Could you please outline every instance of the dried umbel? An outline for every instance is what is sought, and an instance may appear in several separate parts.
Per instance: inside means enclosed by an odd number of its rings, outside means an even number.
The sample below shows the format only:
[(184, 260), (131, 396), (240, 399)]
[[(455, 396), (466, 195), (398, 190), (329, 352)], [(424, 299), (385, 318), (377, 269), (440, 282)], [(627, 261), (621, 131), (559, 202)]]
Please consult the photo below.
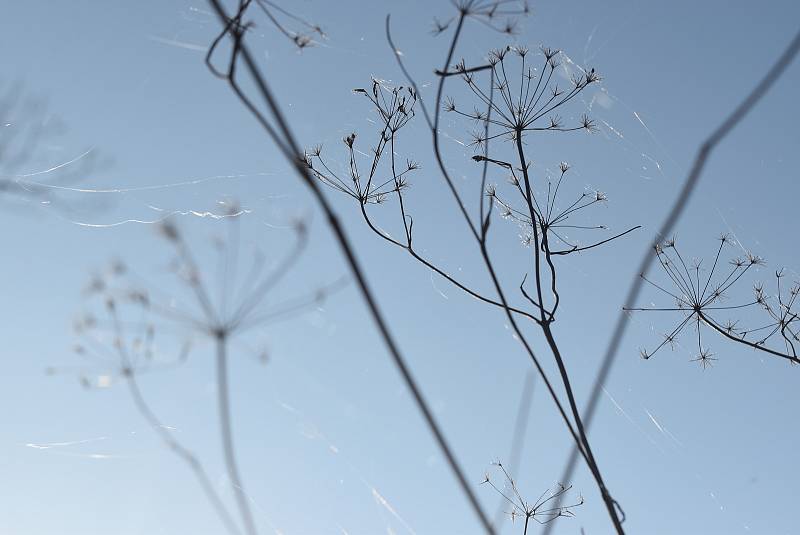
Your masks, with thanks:
[[(292, 225), (293, 244), (284, 257), (272, 261), (274, 268), (268, 269), (268, 259), (259, 249), (253, 252), (248, 264), (242, 266), (239, 219), (248, 212), (235, 203), (223, 203), (220, 223), (227, 226), (227, 237), (212, 240), (217, 259), (213, 269), (203, 269), (191, 244), (174, 220), (169, 219), (158, 225), (158, 233), (169, 245), (175, 254), (169, 263), (171, 273), (183, 290), (183, 298), (176, 300), (177, 294), (167, 294), (155, 288), (164, 287), (164, 283), (153, 285), (129, 266), (119, 260), (114, 260), (104, 274), (96, 274), (90, 280), (84, 293), (102, 300), (108, 321), (101, 324), (97, 319), (101, 314), (89, 314), (76, 323), (78, 334), (84, 335), (102, 327), (104, 332), (112, 334), (113, 345), (146, 348), (152, 343), (152, 331), (162, 326), (169, 332), (183, 332), (192, 337), (205, 337), (212, 340), (242, 335), (264, 325), (301, 314), (323, 302), (330, 293), (342, 286), (338, 281), (293, 299), (271, 302), (269, 296), (300, 258), (307, 244), (308, 231), (304, 222), (298, 221)], [(150, 332), (150, 336), (122, 329), (131, 323)], [(139, 366), (131, 365), (134, 372)]]
[[(316, 43), (315, 38), (326, 38), (326, 34), (319, 25), (312, 23), (301, 17), (293, 13), (276, 3), (269, 0), (255, 0), (255, 2), (262, 11), (277, 30), (295, 44), (298, 49), (302, 49), (307, 47), (312, 46)], [(288, 20), (298, 28), (303, 29), (292, 29), (280, 19), (282, 17)]]
[[(224, 36), (229, 33), (242, 38), (246, 32), (260, 25), (259, 15), (266, 19), (273, 28), (293, 43), (298, 50), (305, 49), (318, 43), (317, 39), (325, 39), (327, 36), (320, 26), (307, 20), (277, 3), (270, 0), (239, 0), (236, 12), (230, 19), (225, 29), (213, 42), (207, 55), (207, 60), (213, 56)], [(255, 6), (256, 15), (249, 19), (253, 6)]]
[(531, 519), (540, 524), (546, 524), (560, 517), (575, 517), (574, 509), (584, 504), (584, 499), (580, 495), (573, 503), (561, 504), (562, 500), (572, 489), (571, 485), (558, 484), (540, 494), (535, 501), (530, 501), (524, 498), (519, 489), (515, 480), (501, 462), (492, 463), (501, 475), (501, 483), (496, 483), (493, 477), (487, 472), (481, 484), (491, 487), (502, 499), (506, 505), (505, 513), (514, 523), (518, 520), (523, 521), (523, 535), (527, 535)]
[[(479, 22), (494, 31), (508, 35), (513, 35), (517, 33), (518, 21), (519, 17), (527, 16), (530, 12), (528, 1), (510, 0), (451, 0), (451, 4), (455, 7), (461, 18), (469, 18)], [(438, 35), (446, 32), (458, 18), (454, 17), (444, 21), (434, 20), (432, 35)]]
[[(669, 313), (679, 315), (681, 319), (663, 336), (663, 340), (651, 350), (643, 349), (640, 355), (647, 360), (666, 347), (674, 349), (680, 335), (688, 328), (693, 328), (695, 336), (691, 344), (696, 344), (696, 355), (692, 360), (705, 369), (713, 364), (717, 357), (704, 342), (703, 333), (708, 331), (761, 352), (785, 359), (794, 364), (800, 363), (795, 344), (799, 342), (800, 320), (794, 308), (800, 285), (796, 282), (787, 289), (784, 270), (775, 271), (776, 293), (774, 297), (768, 296), (760, 282), (753, 286), (753, 296), (747, 300), (735, 295), (745, 274), (766, 263), (761, 257), (748, 253), (724, 263), (722, 256), (724, 248), (734, 242), (730, 235), (724, 234), (719, 239), (719, 244), (709, 271), (704, 268), (702, 260), (687, 261), (680, 252), (674, 238), (654, 245), (654, 251), (667, 282), (657, 282), (642, 275), (642, 279), (662, 295), (670, 297), (674, 303), (672, 307), (628, 308), (624, 310)], [(746, 327), (742, 316), (751, 310), (760, 310), (767, 318), (751, 327)], [(734, 304), (723, 304), (732, 298)], [(749, 317), (749, 321), (759, 321)]]
[[(509, 172), (508, 184), (512, 187), (509, 195), (518, 199), (515, 203), (524, 203), (521, 207), (504, 197), (495, 185), (489, 185), (485, 194), (498, 207), (501, 217), (518, 223), (523, 231), (523, 245), (530, 246), (534, 238), (533, 226), (535, 221), (541, 239), (540, 248), (544, 253), (555, 256), (562, 256), (595, 248), (627, 234), (641, 227), (636, 226), (610, 237), (585, 244), (580, 243), (568, 234), (583, 231), (604, 231), (609, 229), (606, 225), (588, 225), (574, 220), (583, 210), (608, 201), (607, 195), (599, 190), (582, 192), (566, 203), (560, 202), (559, 193), (564, 193), (562, 187), (570, 167), (566, 162), (560, 162), (558, 169), (558, 178), (554, 179), (548, 174), (546, 181), (546, 194), (540, 196), (530, 195), (533, 202), (533, 219), (526, 202), (528, 195), (524, 190), (519, 175), (519, 171), (507, 162), (476, 155), (472, 159), (479, 162), (486, 161), (504, 168)], [(552, 248), (555, 243), (557, 248)]]
[(486, 64), (468, 68), (463, 60), (455, 65), (446, 75), (455, 75), (461, 78), (475, 98), (475, 105), (464, 110), (450, 97), (444, 103), (444, 111), (455, 114), (488, 127), (488, 134), (479, 132), (473, 135), (472, 144), (479, 148), (492, 139), (503, 138), (513, 140), (528, 133), (545, 131), (564, 132), (583, 130), (591, 132), (595, 130), (594, 121), (584, 114), (575, 124), (567, 124), (557, 112), (591, 85), (600, 81), (600, 75), (592, 68), (569, 73), (569, 83), (565, 86), (559, 86), (556, 70), (563, 66), (559, 51), (542, 47), (537, 67), (533, 67), (535, 56), (528, 48), (522, 46), (508, 47), (489, 51)]
[[(349, 160), (346, 175), (334, 171), (322, 157), (322, 146), (318, 146), (306, 151), (304, 158), (305, 163), (314, 176), (324, 184), (351, 197), (363, 205), (370, 204), (380, 204), (386, 201), (388, 196), (394, 193), (398, 194), (408, 186), (407, 175), (419, 168), (415, 162), (408, 160), (399, 166), (395, 159), (395, 144), (398, 132), (414, 117), (417, 96), (414, 90), (408, 87), (393, 87), (373, 79), (370, 90), (359, 88), (353, 90), (354, 93), (365, 96), (374, 107), (380, 127), (375, 145), (371, 149), (371, 160), (368, 170), (362, 170), (358, 164), (356, 153), (356, 133), (351, 133), (342, 140), (348, 152)], [(383, 175), (379, 164), (383, 155), (389, 152), (390, 164), (389, 176)]]

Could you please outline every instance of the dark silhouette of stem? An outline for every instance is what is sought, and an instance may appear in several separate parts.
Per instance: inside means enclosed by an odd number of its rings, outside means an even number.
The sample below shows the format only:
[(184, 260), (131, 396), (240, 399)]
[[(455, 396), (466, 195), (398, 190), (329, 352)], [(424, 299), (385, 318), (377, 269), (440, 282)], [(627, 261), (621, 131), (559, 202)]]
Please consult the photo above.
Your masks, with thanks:
[[(543, 332), (556, 362), (566, 394), (579, 439), (585, 453), (584, 457), (600, 491), (605, 505), (616, 531), (620, 535), (624, 533), (616, 502), (611, 496), (605, 484), (589, 443), (584, 426), (564, 362), (550, 326), (553, 320), (555, 307), (547, 319), (544, 305), (542, 287), (539, 228), (539, 216), (533, 205), (533, 195), (526, 161), (522, 144), (522, 131), (518, 129), (515, 141), (520, 165), (522, 170), (525, 188), (525, 196), (532, 223), (534, 242), (534, 263), (536, 287), (540, 305), (541, 319), (539, 325)], [(551, 271), (552, 290), (557, 301), (555, 269), (549, 257), (549, 247), (545, 247), (546, 259)], [(544, 230), (542, 236), (543, 245), (546, 241)]]
[(580, 247), (574, 247), (570, 249), (566, 250), (551, 251), (549, 254), (552, 255), (565, 255), (577, 252), (588, 250), (593, 248), (604, 244), (623, 236), (640, 228), (641, 228), (641, 225), (637, 225), (623, 232), (601, 241), (588, 246)]
[[(583, 421), (580, 415), (565, 365), (558, 346), (555, 340), (549, 323), (543, 323), (541, 327), (557, 363), (576, 425), (586, 453), (587, 463), (598, 485), (603, 500), (616, 531), (620, 534), (624, 533), (622, 526), (625, 517), (616, 501), (610, 494), (603, 479), (589, 443)], [(623, 514), (621, 519), (619, 513)], [(557, 507), (561, 504), (557, 503)]]
[(234, 78), (228, 76), (228, 81), (240, 99), (253, 114), (295, 170), (301, 180), (309, 189), (325, 215), (327, 222), (337, 241), (372, 317), (396, 366), (415, 401), (457, 481), (484, 529), (488, 534), (494, 534), (494, 530), (479, 503), (430, 409), (391, 333), (371, 290), (352, 246), (337, 216), (313, 176), (302, 162), (303, 153), (295, 139), (279, 106), (243, 39), (243, 31), (236, 25), (230, 25), (231, 19), (224, 9), (220, 0), (208, 0), (231, 38), (237, 54), (231, 58), (234, 65), (240, 57), (277, 124), (277, 129), (272, 126), (237, 86)]
[(701, 311), (697, 312), (699, 318), (717, 332), (729, 339), (760, 351), (783, 358), (794, 364), (800, 364), (800, 360), (798, 357), (779, 352), (766, 347), (764, 345), (746, 340), (741, 337), (733, 335), (710, 318)]

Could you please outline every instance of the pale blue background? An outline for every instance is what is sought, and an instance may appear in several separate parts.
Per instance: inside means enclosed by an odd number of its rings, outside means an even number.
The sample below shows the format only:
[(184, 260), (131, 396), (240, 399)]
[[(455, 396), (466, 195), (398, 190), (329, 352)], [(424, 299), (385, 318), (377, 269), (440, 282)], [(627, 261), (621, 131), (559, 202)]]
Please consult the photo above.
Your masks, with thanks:
[[(42, 157), (58, 164), (92, 147), (111, 162), (82, 181), (87, 188), (142, 187), (224, 175), (248, 175), (185, 186), (112, 194), (65, 194), (70, 210), (10, 200), (0, 214), (0, 318), (3, 366), (0, 378), (0, 532), (12, 534), (212, 534), (222, 530), (187, 469), (164, 448), (135, 411), (122, 384), (92, 392), (81, 389), (74, 373), (46, 377), (47, 366), (75, 365), (71, 319), (83, 309), (85, 281), (115, 256), (164, 282), (169, 253), (150, 225), (131, 223), (103, 229), (79, 225), (157, 219), (163, 210), (213, 210), (221, 199), (236, 197), (251, 211), (242, 221), (248, 239), (269, 252), (285, 248), (289, 234), (280, 228), (294, 215), (312, 218), (313, 246), (279, 293), (291, 296), (348, 272), (312, 201), (225, 85), (207, 72), (200, 49), (212, 39), (218, 27), (202, 1), (127, 2), (3, 2), (0, 32), (3, 85), (20, 81), (70, 128)], [(537, 2), (516, 42), (561, 48), (578, 63), (597, 67), (609, 97), (593, 108), (601, 133), (538, 140), (530, 155), (543, 168), (567, 159), (574, 167), (576, 192), (586, 185), (606, 191), (612, 202), (591, 216), (615, 228), (642, 223), (645, 229), (601, 251), (564, 261), (562, 313), (557, 326), (580, 399), (584, 400), (638, 257), (673, 198), (699, 142), (751, 87), (797, 30), (800, 7), (796, 2), (606, 2)], [(234, 363), (236, 424), (241, 464), (262, 533), (478, 533), (476, 523), (392, 366), (352, 284), (323, 307), (295, 321), (267, 327), (255, 337), (269, 346), (273, 358), (266, 367), (244, 352)], [(591, 437), (609, 486), (627, 511), (629, 534), (797, 534), (797, 370), (711, 338), (718, 365), (703, 373), (681, 349), (644, 363), (637, 355), (668, 323), (637, 315), (607, 389), (625, 413), (604, 399)], [(494, 512), (497, 495), (476, 486), (491, 461), (507, 455), (514, 416), (528, 363), (498, 313), (468, 299), (365, 231), (352, 204), (335, 197), (374, 287), (406, 355), (487, 509)], [(383, 36), (383, 17), (391, 11), (399, 45), (420, 81), (431, 82), (447, 41), (429, 36), (432, 16), (449, 17), (449, 2), (301, 1), (290, 8), (324, 26), (331, 38), (300, 55), (265, 22), (250, 40), (304, 145), (325, 142), (336, 159), (341, 137), (357, 129), (366, 144), (372, 133), (369, 110), (349, 89), (367, 84), (371, 75), (402, 83)], [(769, 259), (764, 278), (777, 266), (800, 268), (796, 227), (799, 67), (797, 63), (715, 154), (677, 233), (689, 255), (711, 254), (718, 233), (732, 230), (743, 246)], [(184, 369), (141, 379), (146, 394), (162, 416), (202, 458), (228, 498), (218, 442), (210, 352), (199, 346)], [(488, 292), (488, 284), (439, 181), (422, 128), (399, 149), (422, 163), (411, 192), (418, 247)], [(538, 383), (519, 485), (532, 498), (558, 479), (570, 443)], [(611, 532), (598, 496), (583, 468), (572, 482), (588, 501), (556, 533), (592, 535)], [(497, 253), (513, 284), (522, 274), (515, 228), (497, 220)], [(472, 23), (458, 53), (473, 61), (508, 40)], [(221, 224), (187, 215), (178, 220), (201, 250)], [(467, 152), (450, 143), (447, 157), (459, 174), (472, 171)], [(91, 442), (40, 450), (25, 445), (100, 439)], [(464, 137), (460, 123), (444, 122), (448, 135)], [(107, 202), (107, 207), (85, 207), (86, 197)], [(504, 533), (520, 533), (507, 522)]]

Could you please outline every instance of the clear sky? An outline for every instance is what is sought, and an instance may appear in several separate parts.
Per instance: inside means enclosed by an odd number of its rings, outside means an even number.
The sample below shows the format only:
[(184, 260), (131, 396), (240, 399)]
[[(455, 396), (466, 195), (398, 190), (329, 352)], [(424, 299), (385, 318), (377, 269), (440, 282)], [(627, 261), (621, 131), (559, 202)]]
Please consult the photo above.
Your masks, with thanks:
[[(271, 298), (275, 304), (332, 282), (349, 273), (315, 205), (246, 111), (203, 64), (204, 51), (219, 29), (203, 1), (84, 2), (5, 2), (0, 19), (0, 94), (8, 95), (16, 83), (27, 104), (2, 117), (3, 145), (26, 121), (46, 125), (33, 157), (17, 169), (0, 160), (0, 174), (83, 190), (50, 190), (49, 202), (0, 196), (0, 321), (3, 337), (0, 391), (0, 534), (216, 534), (224, 531), (189, 471), (161, 442), (135, 408), (123, 382), (110, 365), (87, 363), (74, 353), (74, 319), (94, 306), (85, 290), (93, 275), (104, 277), (116, 258), (170, 295), (183, 291), (168, 269), (173, 254), (152, 223), (171, 213), (211, 275), (216, 271), (212, 238), (224, 232), (220, 202), (239, 199), (242, 253), (258, 248), (272, 264), (292, 245), (291, 220), (303, 217), (311, 227), (310, 247)], [(800, 4), (790, 1), (644, 2), (644, 0), (537, 2), (512, 39), (472, 22), (456, 54), (474, 65), (493, 47), (518, 44), (559, 48), (577, 64), (595, 67), (604, 79), (563, 114), (568, 120), (590, 110), (599, 132), (532, 137), (529, 148), (536, 172), (544, 175), (564, 160), (573, 165), (571, 192), (599, 189), (610, 199), (587, 219), (619, 231), (637, 224), (644, 228), (599, 250), (565, 258), (561, 266), (562, 306), (556, 327), (580, 402), (585, 400), (636, 264), (684, 178), (698, 144), (753, 85), (797, 31)], [(480, 530), (381, 343), (352, 283), (318, 307), (290, 321), (265, 324), (237, 345), (231, 360), (236, 439), (244, 480), (262, 534), (352, 533), (472, 534)], [(609, 486), (628, 514), (629, 534), (796, 534), (798, 406), (797, 369), (709, 335), (708, 342), (718, 359), (707, 371), (695, 364), (691, 339), (647, 362), (639, 358), (639, 347), (652, 347), (673, 319), (635, 314), (590, 436)], [(507, 459), (516, 408), (530, 364), (499, 312), (473, 301), (367, 231), (350, 199), (329, 192), (351, 235), (396, 336), (487, 511), (495, 512), (499, 497), (478, 484), (492, 461)], [(448, 40), (430, 35), (433, 17), (448, 19), (453, 7), (446, 1), (373, 2), (301, 0), (286, 5), (324, 28), (329, 38), (300, 54), (263, 19), (249, 40), (304, 146), (324, 143), (329, 159), (347, 165), (340, 138), (356, 130), (365, 150), (375, 128), (370, 107), (350, 89), (368, 85), (371, 77), (404, 84), (383, 35), (384, 16), (391, 12), (398, 45), (431, 102), (432, 70), (441, 66)], [(772, 282), (774, 270), (784, 265), (791, 280), (800, 278), (796, 220), (799, 65), (794, 64), (760, 105), (716, 151), (676, 233), (685, 255), (713, 260), (718, 234), (730, 231), (736, 240), (726, 259), (744, 250), (766, 257), (767, 265), (745, 281), (737, 296), (746, 301), (753, 281)], [(141, 377), (142, 391), (166, 425), (201, 458), (224, 499), (234, 507), (219, 442), (211, 345), (197, 338), (185, 366)], [(488, 293), (489, 283), (437, 173), (422, 121), (403, 132), (398, 154), (421, 162), (409, 192), (419, 250)], [(521, 490), (533, 499), (558, 481), (570, 441), (538, 381), (518, 479)], [(595, 535), (612, 532), (598, 494), (583, 466), (570, 483), (587, 499), (554, 533)], [(442, 123), (447, 163), (464, 188), (477, 184), (467, 124), (448, 118)], [(495, 253), (512, 291), (526, 270), (515, 224), (497, 219)], [(185, 335), (162, 326), (160, 350), (177, 353)], [(640, 303), (671, 306), (650, 288)], [(521, 533), (521, 526), (505, 522), (502, 533)], [(549, 362), (544, 346), (531, 327), (534, 344)], [(80, 182), (63, 182), (77, 167)], [(269, 351), (266, 365), (257, 357), (262, 346)], [(80, 376), (97, 387), (81, 388)]]

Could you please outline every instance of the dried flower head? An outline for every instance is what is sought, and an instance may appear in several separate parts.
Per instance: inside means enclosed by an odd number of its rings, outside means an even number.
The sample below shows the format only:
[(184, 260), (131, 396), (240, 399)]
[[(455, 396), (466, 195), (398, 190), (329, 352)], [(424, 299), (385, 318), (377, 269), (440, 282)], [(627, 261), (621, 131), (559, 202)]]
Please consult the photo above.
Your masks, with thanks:
[[(666, 283), (660, 283), (643, 277), (648, 284), (662, 294), (670, 297), (676, 304), (671, 307), (634, 308), (627, 310), (673, 312), (681, 318), (664, 336), (664, 340), (646, 355), (650, 358), (666, 345), (673, 347), (678, 336), (688, 327), (692, 327), (696, 333), (694, 341), (697, 350), (696, 357), (691, 360), (700, 364), (703, 369), (710, 367), (717, 359), (703, 343), (703, 332), (709, 330), (725, 338), (760, 351), (785, 359), (793, 363), (800, 363), (795, 347), (800, 331), (800, 323), (794, 309), (796, 294), (790, 291), (788, 296), (784, 294), (781, 282), (785, 274), (781, 269), (775, 272), (777, 291), (777, 304), (773, 304), (759, 281), (753, 285), (753, 299), (742, 300), (730, 305), (723, 304), (723, 300), (737, 289), (737, 285), (749, 271), (765, 264), (764, 259), (751, 253), (746, 253), (746, 259), (736, 257), (728, 263), (729, 268), (723, 271), (720, 260), (724, 247), (734, 243), (730, 235), (724, 234), (718, 239), (719, 244), (710, 270), (705, 274), (702, 261), (687, 262), (678, 249), (674, 237), (655, 248), (655, 253), (666, 279)], [(753, 308), (759, 308), (768, 314), (768, 323), (751, 328), (739, 327), (740, 319), (722, 321), (719, 316), (725, 314), (746, 314)], [(767, 346), (771, 340), (776, 340), (781, 346)]]
[(481, 484), (491, 487), (503, 500), (509, 508), (506, 513), (513, 522), (519, 517), (525, 520), (527, 527), (528, 521), (533, 520), (540, 524), (546, 524), (560, 517), (575, 517), (574, 509), (580, 506), (585, 502), (581, 495), (572, 503), (565, 505), (561, 504), (562, 499), (571, 491), (572, 486), (559, 483), (544, 492), (533, 502), (526, 500), (522, 495), (514, 479), (500, 462), (492, 463), (500, 473), (502, 482), (499, 487), (494, 481), (490, 474), (486, 473)]

